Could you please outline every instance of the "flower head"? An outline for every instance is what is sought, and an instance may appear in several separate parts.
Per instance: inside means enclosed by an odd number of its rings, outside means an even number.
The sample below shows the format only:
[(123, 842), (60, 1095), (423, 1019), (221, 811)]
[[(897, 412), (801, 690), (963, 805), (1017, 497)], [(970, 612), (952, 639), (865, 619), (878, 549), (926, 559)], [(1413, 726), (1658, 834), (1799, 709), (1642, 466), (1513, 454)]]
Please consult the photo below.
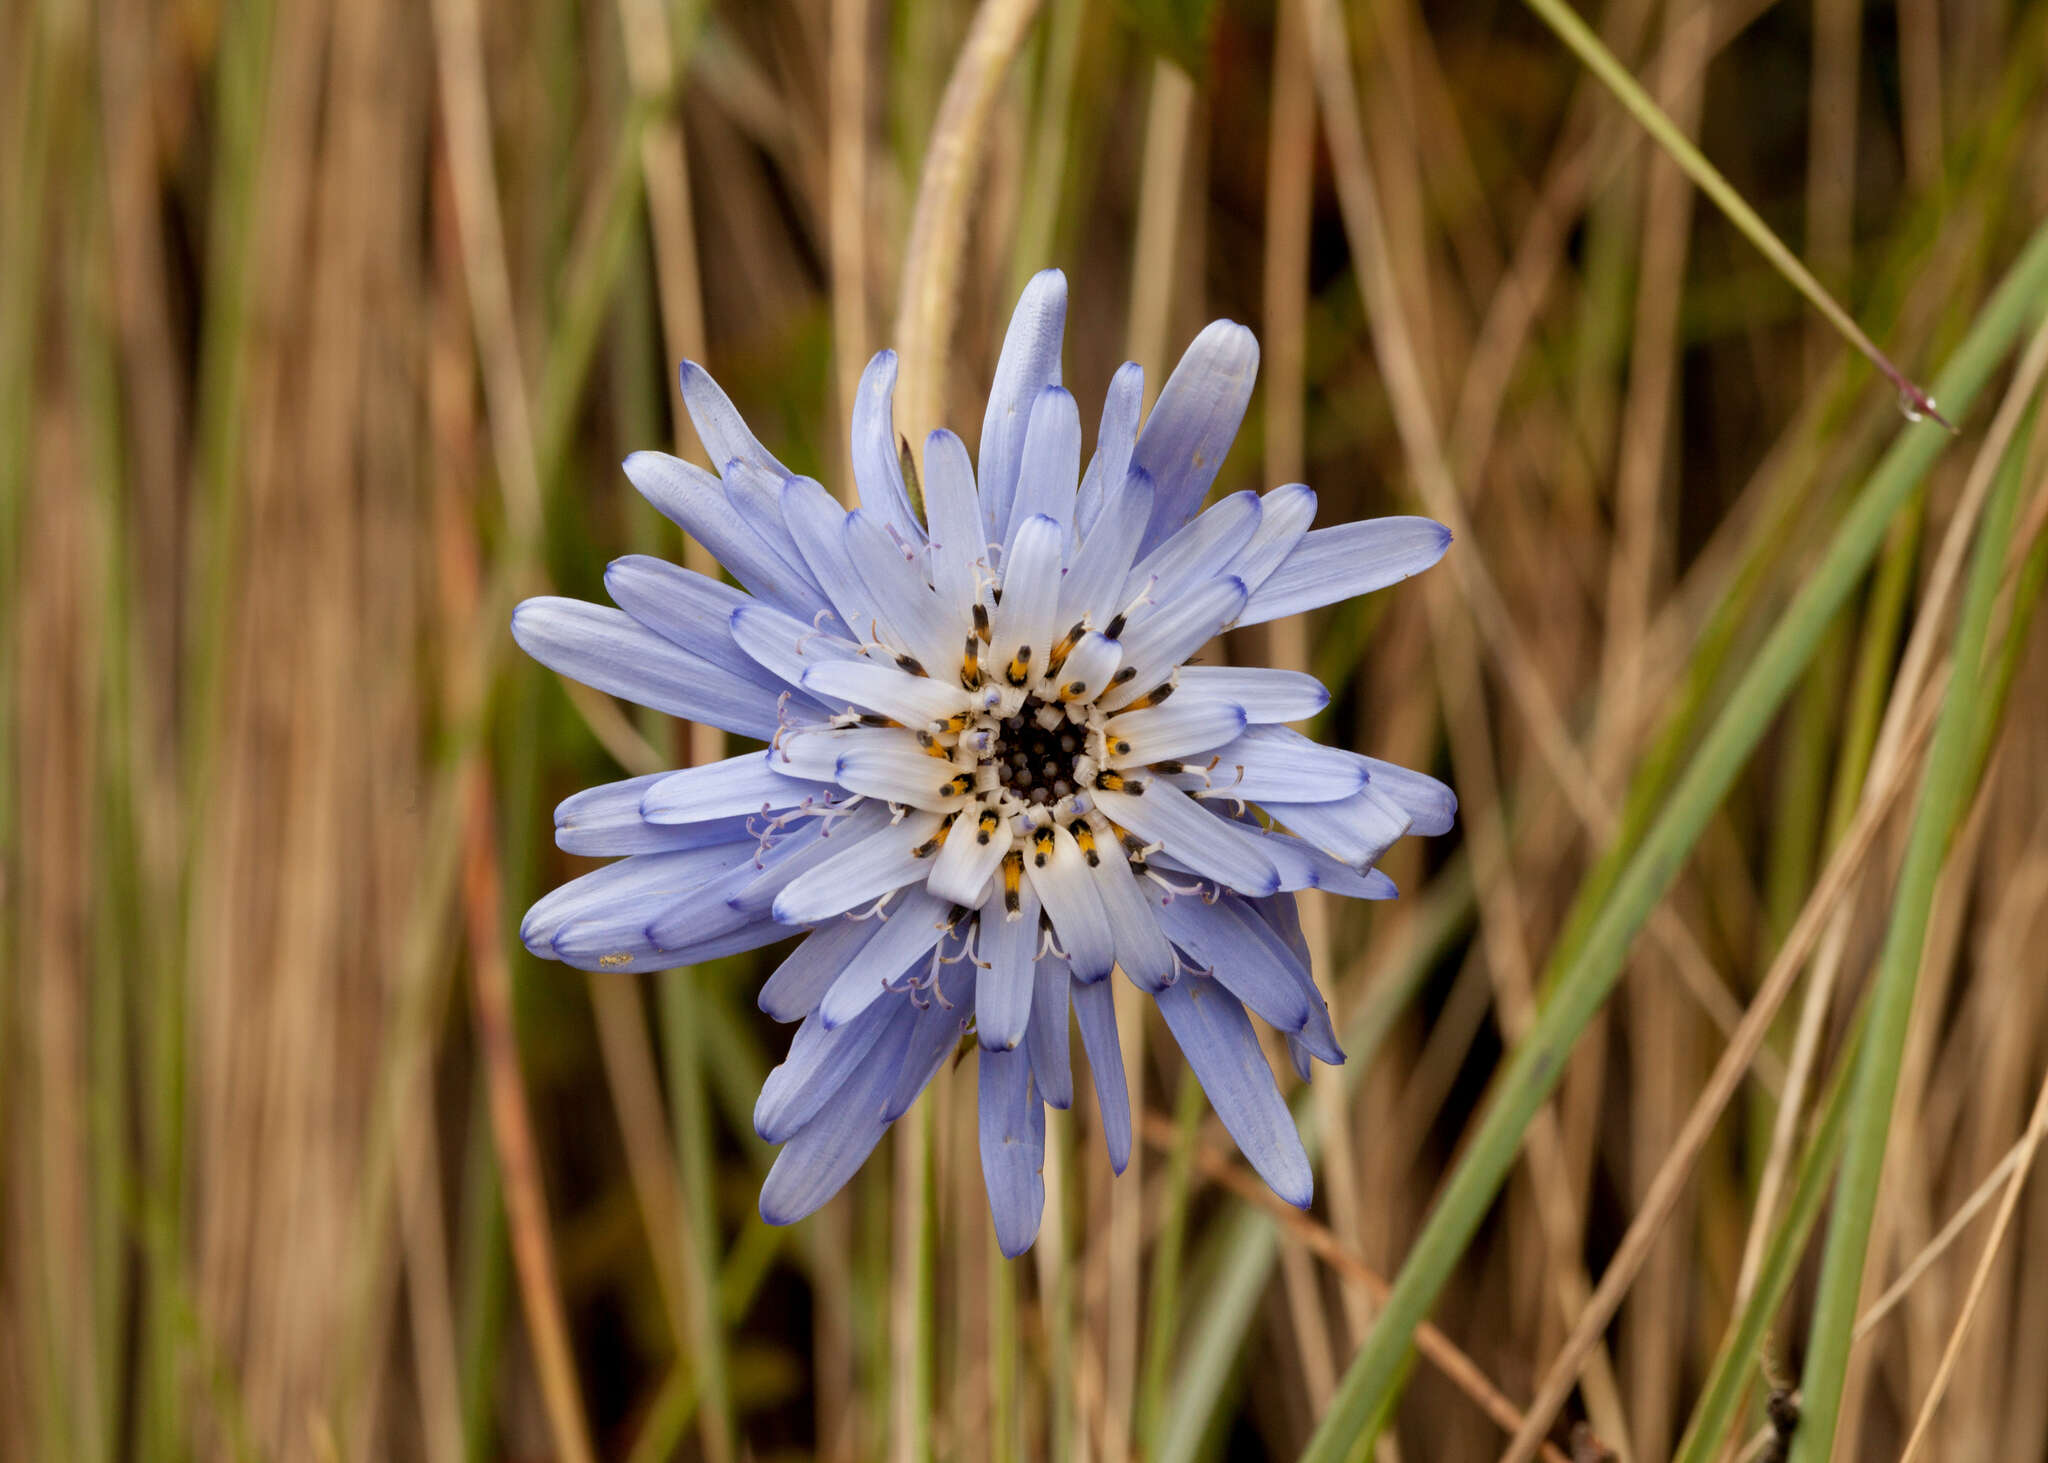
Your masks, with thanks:
[(1230, 495), (1197, 514), (1247, 407), (1258, 357), (1250, 331), (1218, 321), (1195, 339), (1140, 428), (1141, 370), (1128, 363), (1114, 377), (1085, 474), (1076, 401), (1059, 384), (1066, 281), (1046, 270), (1020, 299), (998, 365), (975, 464), (958, 436), (938, 430), (924, 444), (921, 520), (902, 471), (891, 414), (895, 356), (878, 354), (857, 389), (851, 458), (864, 506), (851, 512), (769, 455), (702, 369), (683, 366), (682, 396), (720, 475), (654, 452), (629, 457), (625, 472), (658, 509), (709, 547), (744, 590), (645, 556), (617, 560), (605, 577), (618, 609), (547, 597), (520, 605), (512, 633), (533, 657), (586, 685), (767, 744), (723, 762), (601, 786), (567, 799), (556, 815), (563, 849), (617, 860), (543, 897), (521, 927), (529, 950), (587, 969), (663, 970), (805, 935), (762, 986), (761, 1008), (800, 1027), (755, 1108), (757, 1131), (781, 1149), (760, 1195), (763, 1217), (781, 1224), (808, 1215), (839, 1190), (969, 1033), (977, 1041), (981, 1159), (1004, 1252), (1028, 1249), (1040, 1225), (1044, 1107), (1071, 1105), (1070, 1006), (1091, 1066), (1112, 1164), (1126, 1163), (1132, 1130), (1108, 978), (1116, 968), (1152, 997), (1237, 1145), (1282, 1198), (1307, 1206), (1311, 1169), (1247, 1013), (1281, 1030), (1298, 1071), (1344, 1059), (1309, 968), (1291, 891), (1392, 897), (1375, 863), (1402, 834), (1445, 832), (1456, 808), (1451, 791), (1430, 777), (1311, 741), (1284, 726), (1322, 709), (1329, 693), (1302, 672), (1189, 662), (1216, 635), (1380, 588), (1436, 563), (1450, 534), (1427, 518), (1386, 518), (1310, 530), (1316, 496), (1301, 484)]

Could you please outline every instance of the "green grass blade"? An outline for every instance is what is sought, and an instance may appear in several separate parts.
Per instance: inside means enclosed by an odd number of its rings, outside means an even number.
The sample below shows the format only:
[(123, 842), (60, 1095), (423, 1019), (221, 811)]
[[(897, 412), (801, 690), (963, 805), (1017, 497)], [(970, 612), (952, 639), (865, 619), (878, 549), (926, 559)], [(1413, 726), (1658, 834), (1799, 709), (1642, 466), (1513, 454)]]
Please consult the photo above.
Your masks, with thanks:
[(1969, 797), (1977, 721), (1984, 680), (1978, 672), (2018, 503), (2027, 432), (2022, 431), (2003, 461), (1980, 531), (1953, 656), (1953, 669), (1940, 713), (1870, 998), (1870, 1030), (1855, 1067), (1842, 1170), (1828, 1232), (1802, 1382), (1802, 1421), (1794, 1442), (1793, 1461), (1827, 1460), (1834, 1440), (1905, 1042), (1937, 881)]
[[(1946, 438), (1938, 432), (1908, 429), (1898, 438), (1842, 523), (1825, 555), (1762, 647), (1578, 949), (1545, 981), (1551, 992), (1534, 1026), (1506, 1064), (1485, 1117), (1402, 1268), (1375, 1327), (1348, 1372), (1303, 1458), (1322, 1463), (1348, 1456), (1355, 1441), (1375, 1435), (1398, 1395), (1415, 1329), (1426, 1316), (1488, 1210), (1515, 1159), (1526, 1127), (1557, 1081), (1571, 1047), (1611, 991), (1635, 936), (1681, 868), (1698, 838), (1816, 650), (1828, 625), (1874, 558), (1893, 517), (1918, 485)], [(1940, 378), (1940, 393), (1964, 412), (2035, 309), (2048, 278), (2048, 228), (2038, 230)]]

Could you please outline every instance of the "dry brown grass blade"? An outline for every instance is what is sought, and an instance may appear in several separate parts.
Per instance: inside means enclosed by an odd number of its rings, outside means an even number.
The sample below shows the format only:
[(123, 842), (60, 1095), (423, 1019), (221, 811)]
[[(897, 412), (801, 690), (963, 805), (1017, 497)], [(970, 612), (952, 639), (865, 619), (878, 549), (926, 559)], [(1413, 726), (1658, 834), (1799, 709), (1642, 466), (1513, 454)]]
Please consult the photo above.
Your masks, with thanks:
[(503, 1176), (505, 1204), (521, 1298), (551, 1432), (564, 1463), (595, 1463), (556, 1273), (546, 1196), (521, 1072), (503, 932), (505, 921), (488, 776), (480, 766), (468, 779), (463, 898), (470, 947), (472, 1004), (488, 1093), (492, 1131)]
[[(829, 233), (835, 386), (839, 410), (838, 443), (849, 442), (852, 410), (859, 378), (870, 350), (868, 136), (868, 76), (872, 22), (870, 0), (831, 0), (829, 32)], [(841, 500), (852, 503), (854, 490), (849, 465), (837, 486)]]
[(1993, 1225), (1985, 1240), (1961, 1310), (1940, 1361), (1939, 1367), (1900, 1457), (1900, 1463), (1912, 1463), (1930, 1434), (1934, 1418), (1953, 1376), (1964, 1343), (1983, 1298), (2002, 1243), (2043, 1138), (2048, 1135), (2048, 1080), (2042, 1081), (2024, 1139), (2024, 1151), (2006, 1185)]
[(957, 313), (969, 207), (987, 141), (989, 119), (1009, 69), (1036, 14), (1040, 0), (982, 0), (952, 71), (931, 132), (905, 254), (894, 340), (901, 359), (896, 421), (915, 447), (943, 419), (951, 340)]

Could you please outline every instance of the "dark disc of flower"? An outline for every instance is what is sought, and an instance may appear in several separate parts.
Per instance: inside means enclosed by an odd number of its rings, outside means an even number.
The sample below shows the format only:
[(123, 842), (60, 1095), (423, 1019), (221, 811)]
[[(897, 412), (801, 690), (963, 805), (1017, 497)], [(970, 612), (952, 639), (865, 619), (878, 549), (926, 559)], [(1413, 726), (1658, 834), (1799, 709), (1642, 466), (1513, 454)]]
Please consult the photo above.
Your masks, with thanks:
[(1002, 721), (990, 760), (996, 765), (1001, 785), (1029, 801), (1047, 805), (1069, 794), (1078, 784), (1074, 769), (1075, 758), (1084, 750), (1084, 738), (1074, 726), (1063, 723), (1048, 731), (1035, 718), (1044, 703), (1028, 698), (1018, 715)]

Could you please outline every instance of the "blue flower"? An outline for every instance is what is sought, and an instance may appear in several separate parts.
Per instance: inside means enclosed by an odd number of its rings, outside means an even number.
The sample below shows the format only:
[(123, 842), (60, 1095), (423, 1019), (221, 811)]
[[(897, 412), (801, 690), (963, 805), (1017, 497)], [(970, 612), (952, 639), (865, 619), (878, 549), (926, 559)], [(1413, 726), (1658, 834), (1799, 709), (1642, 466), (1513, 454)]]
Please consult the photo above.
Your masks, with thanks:
[(529, 950), (586, 969), (664, 970), (804, 936), (762, 986), (760, 1007), (799, 1028), (754, 1112), (760, 1136), (781, 1147), (759, 1201), (774, 1224), (806, 1217), (842, 1187), (968, 1034), (978, 1043), (980, 1153), (998, 1237), (1006, 1255), (1027, 1250), (1041, 1222), (1044, 1107), (1071, 1105), (1070, 1005), (1094, 1076), (1112, 1165), (1125, 1166), (1132, 1128), (1108, 978), (1116, 967), (1152, 998), (1243, 1155), (1285, 1200), (1310, 1203), (1311, 1168), (1248, 1015), (1282, 1031), (1297, 1070), (1344, 1059), (1310, 970), (1291, 892), (1311, 887), (1371, 900), (1395, 893), (1374, 864), (1402, 834), (1446, 832), (1456, 809), (1451, 790), (1428, 776), (1311, 741), (1284, 726), (1321, 710), (1329, 692), (1302, 672), (1188, 663), (1214, 636), (1387, 586), (1437, 562), (1451, 536), (1433, 520), (1398, 516), (1310, 530), (1316, 495), (1302, 484), (1230, 495), (1197, 514), (1247, 408), (1259, 351), (1247, 328), (1217, 321), (1196, 337), (1140, 428), (1141, 369), (1128, 363), (1113, 377), (1086, 472), (1075, 398), (1059, 386), (1066, 280), (1046, 270), (1027, 286), (1008, 329), (983, 425), (979, 465), (950, 431), (925, 441), (922, 522), (904, 477), (891, 415), (895, 355), (875, 356), (859, 385), (852, 428), (852, 462), (864, 507), (851, 512), (768, 454), (706, 372), (685, 363), (681, 393), (719, 476), (660, 453), (635, 453), (625, 473), (662, 513), (707, 545), (745, 591), (646, 556), (618, 559), (605, 575), (616, 609), (555, 597), (525, 601), (512, 619), (516, 641), (543, 664), (599, 690), (767, 744), (722, 762), (600, 786), (567, 799), (556, 812), (562, 849), (617, 860), (546, 895), (521, 926)]

